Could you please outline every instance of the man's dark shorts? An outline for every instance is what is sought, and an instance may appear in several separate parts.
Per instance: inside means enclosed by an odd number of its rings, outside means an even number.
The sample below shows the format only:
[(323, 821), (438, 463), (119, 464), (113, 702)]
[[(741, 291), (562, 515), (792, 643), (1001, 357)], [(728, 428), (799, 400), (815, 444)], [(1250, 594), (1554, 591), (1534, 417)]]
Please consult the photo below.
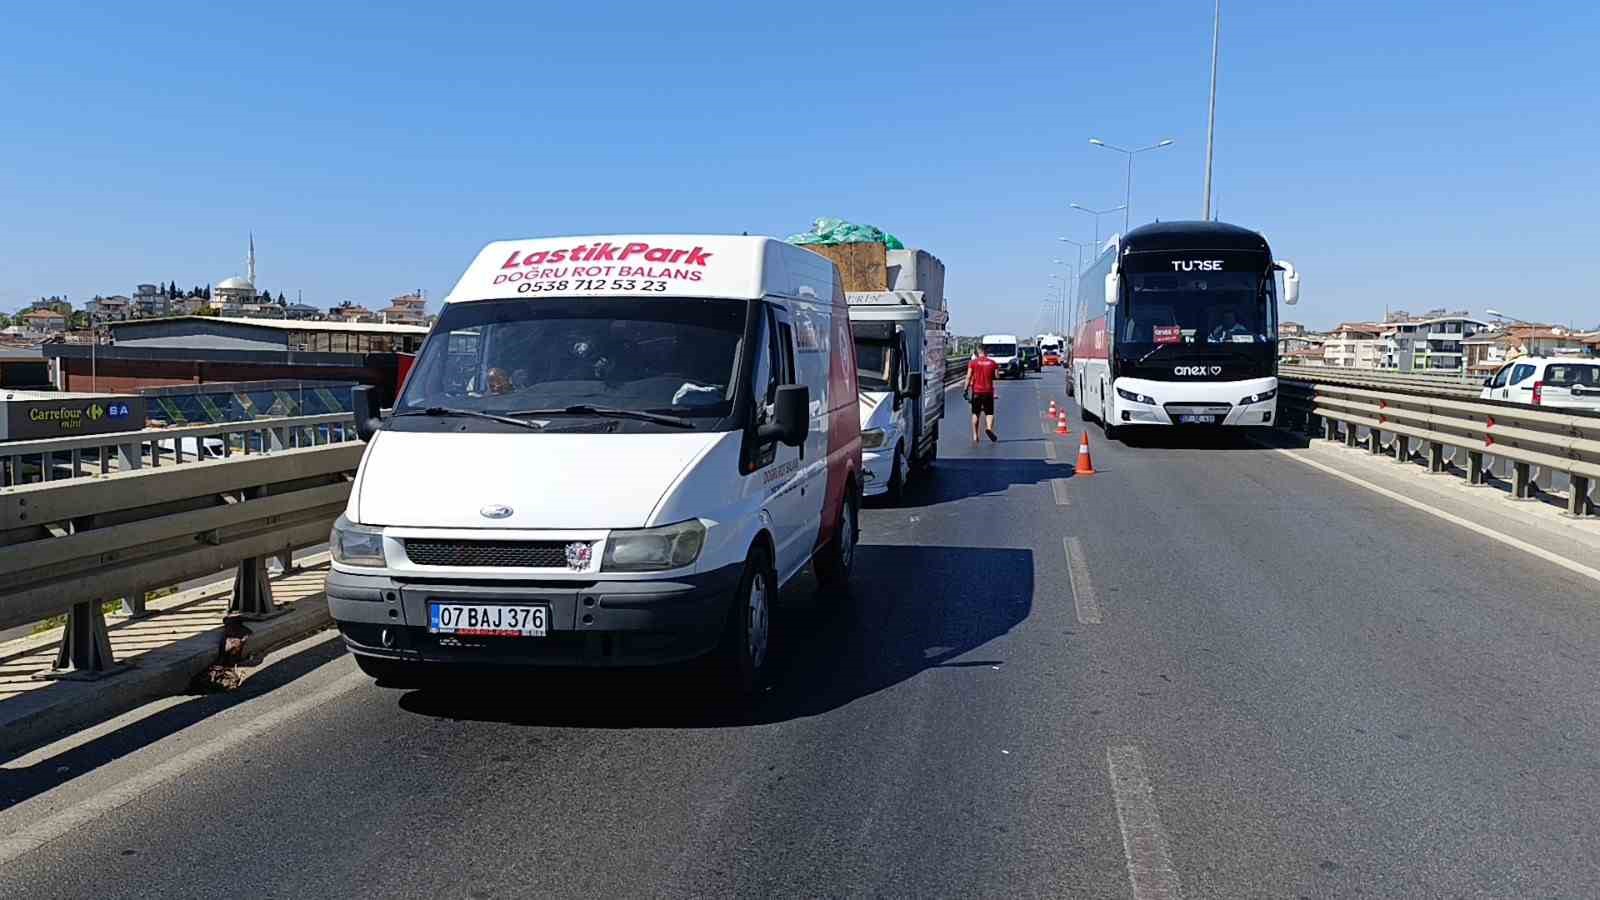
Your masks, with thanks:
[(974, 394), (971, 398), (970, 404), (972, 413), (975, 415), (982, 414), (993, 415), (995, 411), (995, 398), (993, 394)]

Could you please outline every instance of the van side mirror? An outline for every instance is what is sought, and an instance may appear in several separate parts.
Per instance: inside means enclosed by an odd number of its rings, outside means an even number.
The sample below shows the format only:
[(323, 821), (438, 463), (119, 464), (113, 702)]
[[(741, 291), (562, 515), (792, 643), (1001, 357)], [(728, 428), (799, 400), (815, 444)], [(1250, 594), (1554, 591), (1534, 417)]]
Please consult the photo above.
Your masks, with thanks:
[(904, 396), (910, 399), (920, 399), (923, 392), (923, 374), (919, 372), (908, 374)]
[(1108, 306), (1115, 305), (1118, 301), (1120, 290), (1120, 275), (1114, 271), (1107, 274), (1104, 281), (1105, 299), (1105, 304)]
[(810, 420), (809, 388), (803, 385), (783, 385), (778, 388), (776, 393), (774, 421), (759, 427), (757, 437), (760, 442), (765, 443), (776, 440), (790, 446), (800, 446), (809, 434)]
[(370, 441), (382, 424), (373, 386), (368, 385), (358, 385), (352, 389), (352, 407), (356, 432), (363, 442)]

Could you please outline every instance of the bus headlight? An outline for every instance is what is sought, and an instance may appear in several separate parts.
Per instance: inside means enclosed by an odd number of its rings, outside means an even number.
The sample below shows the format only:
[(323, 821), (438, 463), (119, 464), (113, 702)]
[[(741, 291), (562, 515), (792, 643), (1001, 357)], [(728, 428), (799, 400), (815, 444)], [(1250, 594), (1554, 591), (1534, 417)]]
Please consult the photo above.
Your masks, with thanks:
[(1116, 390), (1117, 395), (1122, 398), (1131, 402), (1154, 406), (1158, 403), (1149, 396), (1129, 391), (1119, 387)]
[(877, 449), (884, 445), (886, 437), (885, 429), (877, 428), (862, 430), (860, 434), (861, 440), (861, 445), (863, 450)]
[(1264, 402), (1274, 399), (1277, 393), (1277, 389), (1275, 388), (1263, 392), (1247, 396), (1238, 401), (1240, 405), (1247, 405)]
[(619, 572), (634, 572), (673, 569), (689, 565), (696, 560), (703, 546), (706, 529), (699, 520), (690, 520), (656, 528), (612, 531), (607, 540), (602, 565), (602, 571)]

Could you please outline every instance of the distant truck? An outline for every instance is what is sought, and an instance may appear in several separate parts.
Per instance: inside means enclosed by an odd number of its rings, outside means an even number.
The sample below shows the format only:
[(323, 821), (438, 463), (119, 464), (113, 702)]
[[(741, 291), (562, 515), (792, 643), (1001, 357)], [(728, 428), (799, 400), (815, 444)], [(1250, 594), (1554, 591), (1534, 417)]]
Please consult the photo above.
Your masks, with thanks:
[(945, 412), (945, 393), (943, 389), (948, 317), (943, 292), (944, 266), (937, 258), (923, 250), (892, 250), (887, 252), (887, 291), (847, 291), (848, 314), (856, 351), (863, 459), (863, 495), (886, 495), (897, 501), (910, 480), (936, 458), (940, 422)]

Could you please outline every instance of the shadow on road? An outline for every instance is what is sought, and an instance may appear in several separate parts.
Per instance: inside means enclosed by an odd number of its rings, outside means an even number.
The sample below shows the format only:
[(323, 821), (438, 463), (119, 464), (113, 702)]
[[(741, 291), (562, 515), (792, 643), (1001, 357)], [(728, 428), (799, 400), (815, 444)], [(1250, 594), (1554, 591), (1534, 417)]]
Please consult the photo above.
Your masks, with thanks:
[(939, 458), (932, 469), (911, 484), (898, 508), (923, 508), (977, 496), (1004, 494), (1012, 486), (1045, 484), (1051, 479), (1072, 477), (1073, 469), (1070, 464), (1051, 463), (1040, 459), (1023, 459), (995, 456), (986, 458), (980, 457)]
[(859, 548), (852, 603), (836, 614), (822, 614), (805, 585), (787, 593), (774, 618), (773, 676), (770, 687), (751, 705), (729, 701), (706, 664), (631, 670), (569, 670), (465, 675), (398, 697), (402, 710), (448, 720), (489, 721), (518, 726), (612, 728), (714, 728), (778, 722), (822, 714), (900, 683), (930, 668), (976, 666), (958, 658), (1007, 632), (1029, 617), (1034, 587), (1032, 551), (969, 547), (864, 545)]
[(1122, 426), (1118, 433), (1118, 440), (1127, 447), (1158, 449), (1257, 451), (1276, 448), (1303, 448), (1308, 446), (1308, 438), (1297, 432), (1267, 427), (1227, 428), (1160, 426), (1144, 428)]

